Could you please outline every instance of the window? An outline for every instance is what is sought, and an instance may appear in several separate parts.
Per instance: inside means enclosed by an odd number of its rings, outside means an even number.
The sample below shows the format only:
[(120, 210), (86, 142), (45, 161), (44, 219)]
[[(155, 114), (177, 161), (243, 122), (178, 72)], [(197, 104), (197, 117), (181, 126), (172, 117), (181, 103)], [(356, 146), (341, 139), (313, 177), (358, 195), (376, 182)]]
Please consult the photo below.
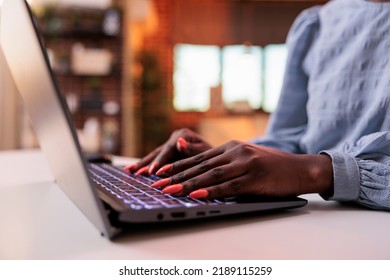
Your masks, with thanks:
[(256, 109), (261, 108), (261, 90), (262, 86), (261, 82), (262, 66), (262, 56), (260, 47), (242, 46), (227, 46), (222, 49), (222, 90), (223, 100), (227, 108), (233, 108), (235, 103), (245, 102), (249, 104), (251, 108)]
[(174, 75), (173, 79), (174, 85), (174, 108), (178, 111), (207, 111), (210, 106), (210, 88), (222, 85), (222, 96), (224, 104), (228, 109), (232, 109), (238, 104), (246, 104), (252, 109), (262, 109), (271, 113), (275, 108), (278, 100), (283, 79), (287, 50), (286, 45), (270, 45), (265, 47), (238, 45), (225, 47), (178, 44), (174, 50)]
[(264, 59), (265, 57), (264, 66), (264, 101), (262, 105), (263, 110), (267, 112), (273, 112), (276, 108), (282, 86), (285, 69), (285, 66), (287, 58), (287, 49), (286, 45), (268, 45), (264, 50)]
[(177, 45), (174, 51), (175, 62), (174, 69), (174, 106), (177, 111), (207, 111), (210, 105), (209, 94), (210, 88), (218, 85), (220, 81), (220, 58), (219, 60), (220, 51), (217, 46), (205, 46), (183, 45)]

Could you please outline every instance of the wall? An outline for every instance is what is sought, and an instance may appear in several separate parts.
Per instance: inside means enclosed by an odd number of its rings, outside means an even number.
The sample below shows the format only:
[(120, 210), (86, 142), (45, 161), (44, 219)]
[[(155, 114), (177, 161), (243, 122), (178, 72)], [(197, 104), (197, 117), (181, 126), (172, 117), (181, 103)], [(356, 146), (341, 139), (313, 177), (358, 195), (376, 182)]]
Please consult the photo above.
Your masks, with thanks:
[(244, 42), (249, 42), (260, 47), (269, 44), (277, 44), (284, 43), (288, 31), (292, 23), (298, 14), (305, 8), (325, 2), (316, 0), (306, 1), (267, 1), (263, 0), (253, 1), (244, 0), (240, 1), (212, 0), (169, 0), (173, 10), (173, 27), (172, 31), (173, 41), (178, 42), (196, 44), (209, 44), (222, 46), (240, 44)]

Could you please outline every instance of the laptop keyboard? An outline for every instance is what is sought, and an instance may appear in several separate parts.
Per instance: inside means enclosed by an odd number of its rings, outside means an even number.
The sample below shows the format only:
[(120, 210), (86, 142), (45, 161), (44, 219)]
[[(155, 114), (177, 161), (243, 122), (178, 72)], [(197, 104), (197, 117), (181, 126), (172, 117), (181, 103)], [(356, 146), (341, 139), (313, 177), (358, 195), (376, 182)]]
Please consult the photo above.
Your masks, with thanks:
[(98, 188), (111, 197), (113, 197), (119, 200), (130, 208), (135, 210), (144, 209), (149, 209), (183, 207), (193, 207), (201, 205), (211, 205), (226, 204), (226, 202), (219, 200), (199, 200), (188, 197), (176, 197), (165, 194), (159, 189), (149, 187), (152, 183), (160, 179), (160, 178), (154, 175), (147, 177), (141, 175), (137, 176), (132, 174), (128, 174), (117, 168), (111, 165), (103, 164), (89, 164), (89, 171), (93, 180), (97, 183)]

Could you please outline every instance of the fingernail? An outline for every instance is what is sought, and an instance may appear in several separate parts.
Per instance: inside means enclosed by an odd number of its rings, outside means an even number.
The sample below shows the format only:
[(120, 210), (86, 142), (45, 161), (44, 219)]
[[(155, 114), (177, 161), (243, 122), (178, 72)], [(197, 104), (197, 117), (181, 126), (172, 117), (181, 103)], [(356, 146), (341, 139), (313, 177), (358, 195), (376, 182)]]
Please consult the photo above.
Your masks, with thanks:
[(153, 173), (156, 168), (158, 164), (158, 162), (153, 162), (150, 166), (149, 170), (148, 171), (150, 176), (152, 173)]
[(171, 194), (176, 193), (182, 191), (183, 187), (183, 185), (181, 184), (174, 184), (176, 185), (172, 185), (167, 187), (162, 190), (163, 193), (166, 194)]
[(143, 174), (145, 174), (148, 170), (149, 169), (148, 166), (146, 166), (138, 170), (135, 174), (137, 176)]
[(168, 185), (171, 181), (171, 179), (169, 178), (165, 178), (160, 180), (159, 180), (155, 182), (151, 185), (151, 187), (156, 188), (162, 187)]
[(128, 172), (132, 171), (132, 170), (135, 166), (137, 164), (132, 163), (127, 165), (122, 169), (125, 171), (130, 171)]
[(188, 147), (188, 143), (184, 138), (180, 137), (177, 141), (178, 141), (178, 146), (179, 144), (180, 149), (187, 149)]
[(206, 198), (209, 194), (210, 193), (206, 190), (204, 189), (200, 189), (195, 191), (194, 191), (189, 194), (189, 195), (191, 198), (200, 199)]
[(168, 164), (159, 169), (156, 173), (157, 176), (161, 176), (160, 175), (165, 173), (166, 172), (171, 169), (172, 165), (173, 164)]

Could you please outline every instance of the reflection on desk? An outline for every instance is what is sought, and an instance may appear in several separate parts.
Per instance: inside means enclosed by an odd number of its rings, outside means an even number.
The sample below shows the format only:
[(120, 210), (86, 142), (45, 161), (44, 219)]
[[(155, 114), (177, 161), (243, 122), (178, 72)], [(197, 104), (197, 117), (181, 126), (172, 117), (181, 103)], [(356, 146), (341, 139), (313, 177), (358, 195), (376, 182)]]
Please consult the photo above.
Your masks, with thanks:
[[(263, 214), (253, 214), (202, 221), (195, 221), (176, 224), (156, 225), (141, 227), (137, 226), (129, 227), (120, 237), (113, 241), (102, 238), (98, 232), (62, 192), (55, 183), (40, 151), (0, 152), (0, 220), (2, 224), (0, 232), (0, 259), (390, 259), (390, 240), (387, 235), (390, 230), (390, 213), (371, 210), (324, 201), (317, 195), (303, 195), (310, 203), (304, 208)], [(26, 176), (19, 176), (26, 167), (32, 169), (25, 172)], [(120, 163), (123, 164), (132, 159), (120, 158)]]

